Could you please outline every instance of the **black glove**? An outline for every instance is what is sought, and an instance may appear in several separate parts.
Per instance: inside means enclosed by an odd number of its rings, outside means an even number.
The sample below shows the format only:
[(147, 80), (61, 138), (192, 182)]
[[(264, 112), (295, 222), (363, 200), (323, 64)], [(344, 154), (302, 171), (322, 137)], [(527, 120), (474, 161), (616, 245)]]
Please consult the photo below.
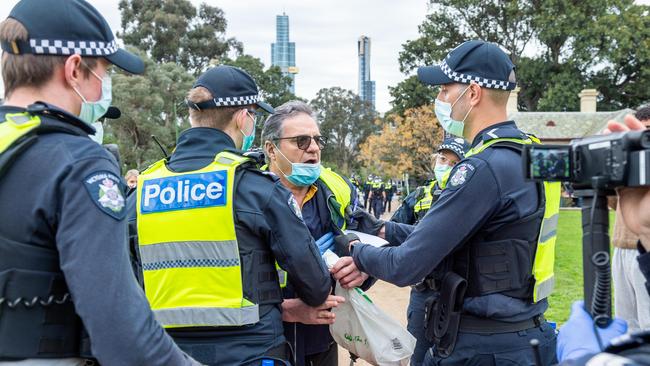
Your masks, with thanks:
[(372, 215), (366, 211), (361, 209), (358, 209), (351, 213), (351, 220), (348, 226), (349, 229), (358, 231), (372, 235), (377, 235), (377, 234), (385, 222), (382, 220), (377, 219)]
[(342, 234), (334, 237), (334, 242), (336, 254), (341, 257), (346, 256), (350, 256), (349, 244), (353, 241), (358, 241), (359, 237), (357, 235), (350, 233), (352, 234)]

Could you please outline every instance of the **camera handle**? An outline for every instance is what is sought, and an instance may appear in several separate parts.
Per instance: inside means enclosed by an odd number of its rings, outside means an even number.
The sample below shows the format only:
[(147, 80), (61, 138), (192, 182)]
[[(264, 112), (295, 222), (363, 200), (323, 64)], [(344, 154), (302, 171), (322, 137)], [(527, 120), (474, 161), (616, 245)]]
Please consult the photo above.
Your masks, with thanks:
[[(583, 276), (584, 282), (583, 286), (585, 307), (592, 317), (596, 326), (603, 328), (611, 324), (611, 285), (610, 252), (609, 225), (609, 215), (607, 203), (607, 192), (599, 187), (593, 189), (583, 189), (575, 191), (575, 195), (583, 199), (581, 210), (582, 215), (583, 245)], [(597, 177), (593, 181), (595, 187), (599, 186)]]

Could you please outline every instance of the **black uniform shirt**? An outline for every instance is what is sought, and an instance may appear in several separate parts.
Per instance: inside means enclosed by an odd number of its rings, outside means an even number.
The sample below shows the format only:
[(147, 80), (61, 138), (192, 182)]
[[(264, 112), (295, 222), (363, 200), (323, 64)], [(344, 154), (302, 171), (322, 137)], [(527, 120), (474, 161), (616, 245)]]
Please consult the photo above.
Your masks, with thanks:
[[(90, 336), (93, 355), (104, 365), (177, 365), (189, 364), (188, 360), (155, 320), (144, 295), (134, 278), (127, 251), (127, 226), (125, 221), (124, 186), (117, 164), (111, 155), (86, 135), (95, 130), (67, 113), (60, 111), (61, 119), (40, 116), (54, 124), (77, 127), (82, 136), (63, 133), (50, 133), (39, 136), (38, 141), (19, 156), (0, 179), (0, 236), (16, 241), (42, 247), (57, 248), (61, 268), (78, 314)], [(22, 108), (2, 106), (0, 110), (0, 121), (5, 121), (5, 114), (25, 112)]]

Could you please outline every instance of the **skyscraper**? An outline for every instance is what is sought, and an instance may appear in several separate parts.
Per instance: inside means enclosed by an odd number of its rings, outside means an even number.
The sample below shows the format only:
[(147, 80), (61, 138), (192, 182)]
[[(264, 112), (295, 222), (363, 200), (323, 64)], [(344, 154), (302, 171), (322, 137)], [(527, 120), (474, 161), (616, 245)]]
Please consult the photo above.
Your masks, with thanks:
[(295, 76), (298, 72), (298, 69), (295, 65), (295, 42), (289, 42), (289, 17), (284, 13), (281, 15), (276, 15), (276, 42), (271, 44), (271, 64), (274, 66), (279, 66), (284, 74), (290, 76), (292, 80), (290, 91), (295, 94)]
[(373, 108), (375, 108), (375, 81), (370, 80), (370, 55), (371, 41), (369, 37), (361, 36), (358, 41), (359, 76), (358, 83), (359, 97), (364, 101), (370, 102)]

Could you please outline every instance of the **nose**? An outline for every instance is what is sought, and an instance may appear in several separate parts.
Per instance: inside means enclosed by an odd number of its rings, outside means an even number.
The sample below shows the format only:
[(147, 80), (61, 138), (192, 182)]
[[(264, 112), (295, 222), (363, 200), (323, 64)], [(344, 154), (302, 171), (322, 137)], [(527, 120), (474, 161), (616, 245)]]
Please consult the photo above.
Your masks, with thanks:
[(306, 151), (309, 152), (314, 153), (320, 150), (320, 149), (317, 144), (315, 139), (313, 137), (310, 139), (310, 143)]

